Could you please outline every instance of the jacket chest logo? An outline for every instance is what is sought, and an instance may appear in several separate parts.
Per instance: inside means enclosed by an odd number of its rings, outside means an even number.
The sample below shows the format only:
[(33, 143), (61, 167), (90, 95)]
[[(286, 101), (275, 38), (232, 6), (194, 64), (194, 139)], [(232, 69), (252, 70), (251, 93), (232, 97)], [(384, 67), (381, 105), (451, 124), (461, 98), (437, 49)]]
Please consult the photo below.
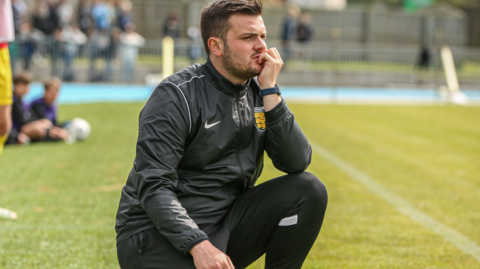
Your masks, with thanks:
[(265, 118), (264, 107), (255, 107), (254, 109), (255, 125), (258, 130), (262, 132), (266, 130), (266, 125)]

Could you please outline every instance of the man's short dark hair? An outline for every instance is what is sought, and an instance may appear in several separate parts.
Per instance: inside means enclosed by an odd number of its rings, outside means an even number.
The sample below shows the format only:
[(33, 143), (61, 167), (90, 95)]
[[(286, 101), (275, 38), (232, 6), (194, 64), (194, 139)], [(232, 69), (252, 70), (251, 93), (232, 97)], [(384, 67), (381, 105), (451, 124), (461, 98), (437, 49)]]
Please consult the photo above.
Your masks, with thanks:
[(19, 84), (23, 84), (27, 85), (31, 83), (32, 79), (32, 75), (28, 72), (27, 71), (23, 71), (13, 76), (13, 83), (14, 85)]
[(210, 56), (210, 50), (208, 46), (208, 41), (210, 37), (217, 37), (226, 42), (226, 35), (232, 26), (228, 21), (231, 16), (235, 14), (254, 15), (262, 15), (262, 0), (218, 0), (205, 7), (202, 12), (200, 25), (202, 38), (203, 39), (205, 52)]

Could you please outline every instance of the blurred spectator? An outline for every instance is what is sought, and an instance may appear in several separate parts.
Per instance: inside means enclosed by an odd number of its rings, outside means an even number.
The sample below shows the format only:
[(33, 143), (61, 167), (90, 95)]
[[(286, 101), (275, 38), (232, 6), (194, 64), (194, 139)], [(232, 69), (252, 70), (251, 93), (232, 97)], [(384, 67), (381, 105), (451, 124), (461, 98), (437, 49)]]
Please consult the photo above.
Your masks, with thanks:
[[(111, 33), (111, 24), (112, 20), (111, 16), (110, 7), (104, 0), (95, 0), (95, 3), (92, 9), (91, 13), (94, 20), (95, 29), (90, 40), (90, 58), (89, 77), (91, 82), (104, 81), (109, 81), (111, 76), (111, 62), (113, 54), (114, 45), (114, 38)], [(97, 72), (95, 65), (97, 59), (104, 59), (106, 66), (102, 72)]]
[(21, 55), (23, 59), (23, 69), (29, 71), (32, 59), (32, 58), (37, 49), (37, 45), (45, 40), (45, 36), (40, 30), (33, 28), (30, 23), (23, 23), (20, 29), (20, 32), (18, 36), (19, 43), (21, 44)]
[(20, 30), (21, 25), (25, 22), (26, 17), (28, 13), (28, 8), (24, 1), (22, 0), (12, 0), (12, 9), (13, 13), (14, 25), (15, 33), (18, 34)]
[(59, 26), (59, 19), (56, 13), (50, 5), (44, 0), (36, 0), (32, 15), (32, 23), (33, 27), (43, 32), (47, 36), (51, 36)]
[(122, 82), (127, 82), (131, 83), (135, 81), (135, 76), (134, 78), (135, 71), (134, 67), (138, 57), (138, 53), (139, 47), (144, 46), (145, 42), (144, 38), (135, 32), (135, 27), (133, 23), (128, 23), (125, 27), (126, 31), (120, 35), (120, 55), (122, 63)]
[(203, 49), (203, 44), (201, 36), (201, 32), (197, 26), (193, 25), (194, 26), (190, 26), (187, 32), (188, 35), (191, 40), (192, 38), (192, 44), (190, 48), (189, 55), (190, 60), (192, 64), (196, 62), (198, 58), (202, 57)]
[(104, 0), (95, 0), (95, 4), (93, 6), (91, 10), (91, 15), (94, 21), (95, 29), (95, 30), (100, 31), (109, 31), (111, 27), (111, 20), (112, 22), (109, 6)]
[(91, 9), (89, 5), (88, 4), (87, 0), (80, 0), (79, 3), (77, 10), (77, 20), (79, 27), (79, 28), (85, 35), (89, 35), (92, 25)]
[(72, 23), (71, 25), (65, 26), (62, 30), (61, 35), (61, 39), (63, 43), (63, 58), (64, 64), (63, 81), (74, 81), (74, 76), (72, 68), (72, 63), (77, 55), (79, 48), (79, 46), (85, 44), (87, 41), (87, 37), (78, 27), (76, 23)]
[(51, 76), (59, 76), (60, 74), (60, 67), (58, 66), (59, 58), (60, 60), (63, 53), (62, 41), (61, 36), (62, 30), (61, 28), (57, 28), (53, 34), (53, 35), (48, 38), (47, 41), (47, 51), (48, 53), (51, 57)]
[(283, 59), (286, 61), (290, 60), (291, 54), (291, 43), (296, 37), (296, 33), (297, 29), (296, 24), (296, 20), (298, 16), (299, 12), (299, 8), (295, 6), (290, 6), (284, 19), (282, 29), (281, 37), (282, 41)]
[(122, 30), (122, 31), (126, 31), (126, 25), (133, 22), (132, 21), (131, 15), (130, 13), (132, 9), (133, 5), (131, 1), (126, 0), (122, 1), (121, 0), (117, 0), (116, 3), (116, 7), (115, 11), (116, 15), (116, 26)]
[(174, 11), (169, 14), (169, 15), (163, 26), (163, 37), (169, 36), (175, 39), (179, 38), (181, 34), (181, 25), (178, 12)]
[(427, 45), (422, 45), (420, 49), (419, 59), (418, 60), (417, 65), (418, 69), (423, 70), (428, 70), (428, 69), (430, 65), (430, 51)]
[[(90, 53), (89, 76), (90, 82), (108, 81), (110, 80), (112, 67), (111, 66), (112, 55), (112, 51), (115, 45), (113, 44), (114, 40), (112, 36), (109, 31), (103, 30), (95, 30), (92, 35), (89, 42), (90, 46)], [(96, 63), (97, 59), (105, 59), (105, 66), (102, 71), (97, 71), (96, 67)]]
[[(13, 19), (13, 23), (15, 35), (19, 34), (21, 24), (25, 21), (28, 10), (27, 6), (23, 0), (13, 0), (11, 3)], [(12, 71), (15, 71), (16, 65), (17, 60), (21, 54), (19, 46), (18, 39), (15, 39), (9, 43), (9, 50), (11, 63), (11, 67)]]
[(70, 24), (72, 20), (74, 11), (73, 7), (69, 4), (67, 0), (58, 0), (58, 2), (55, 8), (59, 21), (59, 27), (63, 27)]
[(116, 27), (116, 13), (114, 0), (105, 0), (107, 4), (108, 16), (110, 20), (110, 24), (112, 29)]
[(47, 54), (51, 55), (51, 74), (55, 76), (58, 72), (57, 65), (57, 61), (59, 57), (59, 43), (58, 38), (59, 28), (59, 19), (56, 12), (50, 4), (44, 0), (37, 0), (32, 14), (32, 23), (33, 27), (43, 32), (46, 37), (44, 41), (44, 48)]
[(311, 15), (306, 12), (301, 15), (299, 23), (297, 29), (297, 40), (301, 43), (306, 43), (311, 40), (313, 32), (313, 28), (311, 22)]

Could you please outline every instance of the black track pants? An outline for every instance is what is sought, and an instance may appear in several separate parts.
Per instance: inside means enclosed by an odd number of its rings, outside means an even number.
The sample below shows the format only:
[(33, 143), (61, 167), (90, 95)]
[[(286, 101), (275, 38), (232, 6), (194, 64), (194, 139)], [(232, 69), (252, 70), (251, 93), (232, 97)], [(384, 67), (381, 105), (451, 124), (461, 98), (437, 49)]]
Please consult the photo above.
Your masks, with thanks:
[[(265, 268), (292, 269), (301, 267), (318, 235), (323, 221), (328, 199), (325, 187), (315, 176), (306, 172), (279, 177), (261, 184), (247, 191), (239, 196), (228, 213), (223, 223), (219, 225), (204, 225), (199, 227), (208, 234), (211, 243), (230, 257), (236, 269), (245, 268), (266, 252), (266, 261)], [(139, 233), (117, 244), (117, 252), (120, 265), (123, 269), (135, 268), (176, 269), (186, 269), (195, 268), (192, 257), (183, 255), (174, 248), (174, 246), (154, 228)]]

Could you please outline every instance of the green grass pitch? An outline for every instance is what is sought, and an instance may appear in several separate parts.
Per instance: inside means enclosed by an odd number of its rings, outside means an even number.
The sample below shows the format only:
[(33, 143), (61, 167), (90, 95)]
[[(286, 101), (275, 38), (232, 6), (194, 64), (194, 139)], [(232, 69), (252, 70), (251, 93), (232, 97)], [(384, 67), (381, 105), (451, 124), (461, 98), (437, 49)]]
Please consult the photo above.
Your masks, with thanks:
[[(22, 147), (7, 147), (0, 159), (0, 206), (16, 211), (20, 217), (16, 221), (0, 219), (0, 268), (119, 268), (116, 258), (114, 220), (121, 190), (133, 161), (137, 131), (138, 114), (144, 104), (88, 104), (60, 106), (61, 118), (83, 117), (92, 124), (92, 135), (88, 141), (71, 145), (59, 143), (43, 143)], [(320, 145), (376, 180), (391, 191), (402, 197), (416, 208), (480, 244), (480, 107), (426, 106), (375, 106), (290, 104), (298, 122), (311, 142)], [(361, 184), (352, 180), (344, 171), (315, 154), (309, 169), (325, 183), (329, 192), (329, 204), (323, 228), (303, 268), (480, 268), (480, 262), (457, 248), (429, 229), (413, 221)], [(280, 175), (266, 159), (266, 167), (260, 181)], [(263, 268), (261, 259), (249, 268)]]

